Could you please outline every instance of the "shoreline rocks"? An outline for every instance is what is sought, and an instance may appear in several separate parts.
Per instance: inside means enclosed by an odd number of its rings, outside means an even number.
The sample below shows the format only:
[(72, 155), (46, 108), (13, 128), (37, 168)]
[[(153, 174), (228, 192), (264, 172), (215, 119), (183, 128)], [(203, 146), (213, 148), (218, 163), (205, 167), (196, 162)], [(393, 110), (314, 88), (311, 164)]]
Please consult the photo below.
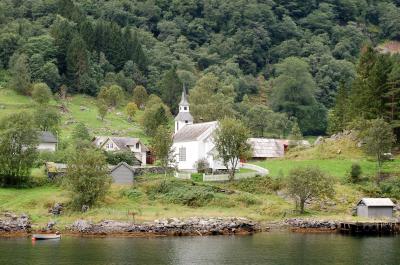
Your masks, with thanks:
[(31, 223), (29, 218), (26, 214), (22, 214), (19, 216), (7, 212), (1, 215), (0, 216), (0, 232), (11, 233), (27, 233), (31, 231)]
[(99, 223), (95, 223), (85, 220), (78, 220), (66, 229), (73, 233), (77, 233), (89, 235), (101, 235), (124, 234), (145, 234), (178, 236), (201, 235), (217, 235), (240, 234), (250, 234), (261, 231), (260, 225), (257, 223), (244, 218), (198, 218), (195, 217), (186, 219), (171, 218), (158, 220), (141, 224), (137, 224), (126, 222), (121, 222), (109, 220), (103, 221)]
[(300, 219), (294, 218), (292, 219), (286, 219), (284, 222), (285, 225), (289, 226), (292, 230), (297, 231), (302, 231), (302, 230), (306, 231), (310, 230), (321, 231), (336, 231), (339, 225), (336, 221), (328, 220), (324, 220), (304, 219)]

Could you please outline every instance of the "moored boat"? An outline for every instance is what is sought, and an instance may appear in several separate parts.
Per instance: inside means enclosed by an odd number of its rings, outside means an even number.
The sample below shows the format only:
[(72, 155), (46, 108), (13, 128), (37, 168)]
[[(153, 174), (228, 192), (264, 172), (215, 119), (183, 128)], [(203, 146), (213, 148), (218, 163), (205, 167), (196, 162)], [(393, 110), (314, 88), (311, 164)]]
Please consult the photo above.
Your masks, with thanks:
[(33, 234), (32, 236), (32, 240), (45, 240), (56, 239), (60, 239), (61, 237), (61, 235), (59, 234)]

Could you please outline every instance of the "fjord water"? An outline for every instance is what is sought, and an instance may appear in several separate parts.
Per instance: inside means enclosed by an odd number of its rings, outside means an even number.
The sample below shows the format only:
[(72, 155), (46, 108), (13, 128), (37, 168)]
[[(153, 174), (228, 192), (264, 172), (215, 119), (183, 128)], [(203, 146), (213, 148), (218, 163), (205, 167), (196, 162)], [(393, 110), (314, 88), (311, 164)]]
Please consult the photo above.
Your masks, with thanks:
[(240, 264), (317, 264), (358, 264), (362, 265), (377, 264), (400, 264), (400, 237), (353, 237), (334, 234), (311, 234), (279, 233), (273, 232), (246, 236), (187, 237), (141, 238), (91, 238), (65, 237), (58, 241), (37, 241), (33, 243), (28, 239), (24, 238), (0, 239), (0, 264), (34, 264), (43, 265), (58, 264), (79, 265), (94, 264), (99, 265), (140, 264), (227, 264), (231, 265)]

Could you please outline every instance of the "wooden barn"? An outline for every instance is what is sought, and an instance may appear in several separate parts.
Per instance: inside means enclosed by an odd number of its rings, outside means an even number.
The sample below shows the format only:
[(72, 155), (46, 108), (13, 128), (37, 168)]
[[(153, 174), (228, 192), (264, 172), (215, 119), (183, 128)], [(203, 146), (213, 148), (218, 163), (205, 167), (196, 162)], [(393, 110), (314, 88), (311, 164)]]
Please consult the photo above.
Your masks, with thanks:
[(363, 198), (358, 202), (357, 207), (357, 216), (363, 217), (374, 218), (392, 218), (393, 216), (393, 209), (395, 205), (389, 198)]
[(252, 150), (252, 158), (255, 159), (259, 159), (276, 158), (283, 157), (285, 152), (285, 148), (283, 144), (278, 140), (274, 139), (260, 138), (250, 138), (249, 137), (248, 142), (251, 146)]

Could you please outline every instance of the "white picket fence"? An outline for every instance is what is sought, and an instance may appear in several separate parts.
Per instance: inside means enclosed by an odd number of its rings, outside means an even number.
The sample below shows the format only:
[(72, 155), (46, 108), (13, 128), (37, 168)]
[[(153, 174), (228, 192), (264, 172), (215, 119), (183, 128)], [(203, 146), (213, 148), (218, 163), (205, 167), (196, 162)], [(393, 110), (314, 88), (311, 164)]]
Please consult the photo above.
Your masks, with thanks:
[(192, 179), (191, 178), (191, 173), (179, 172), (175, 172), (175, 177), (179, 179), (188, 180)]
[[(256, 176), (265, 176), (269, 174), (269, 172), (267, 169), (251, 164), (244, 163), (240, 165), (243, 168), (254, 170), (254, 172), (240, 173), (236, 173), (234, 179), (235, 180), (245, 179), (248, 178), (252, 178)], [(229, 174), (203, 174), (203, 181), (206, 182), (218, 182), (229, 181)], [(191, 173), (183, 172), (175, 172), (175, 177), (179, 179), (182, 179), (187, 180), (191, 179)]]

